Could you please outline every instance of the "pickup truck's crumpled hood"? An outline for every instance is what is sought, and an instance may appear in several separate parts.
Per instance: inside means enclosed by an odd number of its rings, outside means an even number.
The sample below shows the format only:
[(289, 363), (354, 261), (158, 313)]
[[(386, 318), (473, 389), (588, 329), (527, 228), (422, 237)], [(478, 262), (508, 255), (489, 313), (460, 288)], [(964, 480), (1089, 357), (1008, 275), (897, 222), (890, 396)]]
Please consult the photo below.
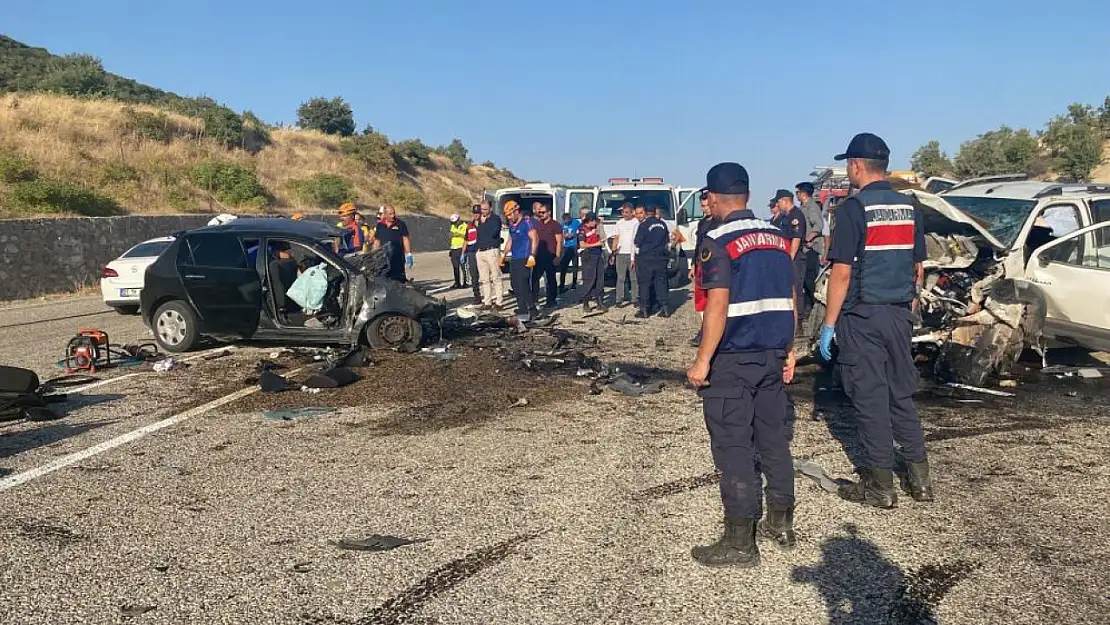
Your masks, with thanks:
[(971, 216), (950, 204), (940, 196), (917, 190), (907, 190), (902, 192), (917, 199), (926, 209), (923, 218), (925, 232), (943, 235), (958, 234), (971, 237), (982, 243), (986, 243), (999, 252), (1007, 249), (995, 236), (991, 234)]

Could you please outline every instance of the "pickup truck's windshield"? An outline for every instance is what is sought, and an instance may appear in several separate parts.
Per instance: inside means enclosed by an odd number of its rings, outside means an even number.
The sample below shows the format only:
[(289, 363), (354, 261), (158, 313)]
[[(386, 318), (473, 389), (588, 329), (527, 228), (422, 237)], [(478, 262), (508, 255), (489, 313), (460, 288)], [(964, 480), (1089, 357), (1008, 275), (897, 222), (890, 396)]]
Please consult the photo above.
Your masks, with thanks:
[(1036, 200), (946, 195), (941, 196), (950, 204), (966, 213), (1008, 248), (1012, 246), (1026, 220), (1036, 204)]
[(626, 201), (635, 206), (643, 206), (656, 205), (660, 210), (660, 218), (666, 220), (674, 220), (673, 192), (668, 189), (655, 190), (639, 189), (602, 190), (598, 196), (596, 211), (600, 219), (607, 221), (614, 221), (620, 217), (620, 208)]

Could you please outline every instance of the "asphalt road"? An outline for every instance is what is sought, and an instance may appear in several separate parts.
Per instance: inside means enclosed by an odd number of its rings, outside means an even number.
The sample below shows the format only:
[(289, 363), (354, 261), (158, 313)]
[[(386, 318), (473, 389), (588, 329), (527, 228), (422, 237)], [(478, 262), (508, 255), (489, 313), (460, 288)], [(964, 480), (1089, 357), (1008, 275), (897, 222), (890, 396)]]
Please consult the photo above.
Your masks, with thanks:
[[(754, 571), (703, 570), (688, 555), (690, 546), (712, 540), (719, 530), (720, 506), (698, 399), (679, 384), (696, 318), (685, 304), (676, 317), (636, 323), (626, 309), (584, 318), (576, 308), (561, 310), (557, 326), (598, 337), (600, 345), (580, 347), (608, 364), (667, 383), (662, 393), (633, 399), (607, 390), (594, 396), (585, 377), (526, 369), (515, 347), (528, 340), (490, 333), (447, 337), (457, 360), (398, 354), (377, 354), (358, 385), (317, 395), (255, 393), (256, 362), (274, 349), (245, 346), (215, 361), (196, 353), (185, 368), (161, 374), (142, 368), (106, 372), (101, 385), (75, 393), (58, 422), (0, 424), (0, 623), (102, 623), (836, 623), (1106, 623), (1110, 584), (1102, 573), (1110, 530), (1110, 389), (1105, 380), (1053, 379), (1028, 371), (1011, 399), (954, 391), (925, 382), (917, 399), (926, 426), (940, 500), (925, 506), (903, 497), (895, 511), (876, 511), (844, 503), (801, 476), (797, 479), (799, 547), (787, 554), (763, 545), (763, 565)], [(148, 337), (139, 320), (101, 311), (97, 298), (74, 298), (0, 308), (0, 337), (6, 363), (30, 366), (48, 377), (68, 337), (79, 327), (102, 327), (118, 344)], [(798, 415), (793, 454), (813, 458), (834, 477), (849, 477), (856, 448), (844, 399), (818, 367), (808, 366), (790, 389)], [(349, 551), (333, 543), (376, 533), (420, 541), (388, 551)], [(414, 277), (433, 289), (450, 280), (445, 254), (419, 256)], [(336, 412), (287, 422), (265, 419), (262, 410), (289, 406), (333, 406)], [(279, 355), (290, 378), (306, 363)], [(455, 302), (470, 292), (444, 291)]]

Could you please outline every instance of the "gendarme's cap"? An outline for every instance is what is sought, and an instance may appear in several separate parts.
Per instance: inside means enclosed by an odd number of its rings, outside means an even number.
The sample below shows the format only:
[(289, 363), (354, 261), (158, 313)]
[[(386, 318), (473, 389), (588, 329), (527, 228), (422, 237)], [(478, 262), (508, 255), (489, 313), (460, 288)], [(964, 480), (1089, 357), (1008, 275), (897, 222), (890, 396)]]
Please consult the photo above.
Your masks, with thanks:
[(840, 154), (834, 157), (837, 161), (855, 158), (873, 160), (888, 160), (890, 155), (890, 150), (886, 143), (879, 137), (871, 133), (861, 133), (852, 138), (845, 153)]
[(714, 166), (708, 171), (706, 179), (707, 183), (700, 191), (730, 195), (740, 195), (749, 192), (749, 176), (747, 171), (742, 165), (732, 162), (724, 162)]
[(780, 199), (784, 198), (788, 198), (793, 199), (793, 193), (785, 189), (780, 189), (776, 191), (776, 193), (773, 200), (777, 202)]

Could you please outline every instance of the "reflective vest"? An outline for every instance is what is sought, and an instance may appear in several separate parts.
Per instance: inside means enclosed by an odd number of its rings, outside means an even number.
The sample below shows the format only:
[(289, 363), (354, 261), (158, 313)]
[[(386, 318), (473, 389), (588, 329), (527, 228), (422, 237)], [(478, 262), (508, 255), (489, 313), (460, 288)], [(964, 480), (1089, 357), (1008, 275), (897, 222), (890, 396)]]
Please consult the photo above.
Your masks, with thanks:
[(344, 230), (343, 241), (346, 250), (352, 252), (360, 252), (370, 243), (370, 232), (369, 227), (365, 225), (359, 226), (354, 222), (346, 224), (341, 221), (335, 225)]
[(466, 230), (465, 239), (467, 252), (476, 252), (478, 247), (476, 247), (478, 236), (477, 226), (472, 222), (466, 222)]
[(915, 296), (914, 248), (915, 233), (914, 208), (908, 196), (893, 190), (887, 182), (868, 185), (854, 197), (863, 207), (866, 226), (865, 236), (860, 254), (853, 266), (853, 287), (849, 294), (849, 303), (861, 302), (867, 304), (900, 304), (912, 301)]
[(464, 247), (466, 238), (467, 228), (467, 223), (460, 220), (450, 226), (450, 249), (460, 249)]
[(793, 339), (795, 325), (793, 297), (794, 267), (789, 253), (790, 243), (780, 229), (746, 211), (742, 218), (723, 221), (705, 235), (717, 243), (715, 248), (728, 254), (731, 264), (728, 315), (724, 334), (717, 351), (724, 353), (758, 351), (787, 348)]

